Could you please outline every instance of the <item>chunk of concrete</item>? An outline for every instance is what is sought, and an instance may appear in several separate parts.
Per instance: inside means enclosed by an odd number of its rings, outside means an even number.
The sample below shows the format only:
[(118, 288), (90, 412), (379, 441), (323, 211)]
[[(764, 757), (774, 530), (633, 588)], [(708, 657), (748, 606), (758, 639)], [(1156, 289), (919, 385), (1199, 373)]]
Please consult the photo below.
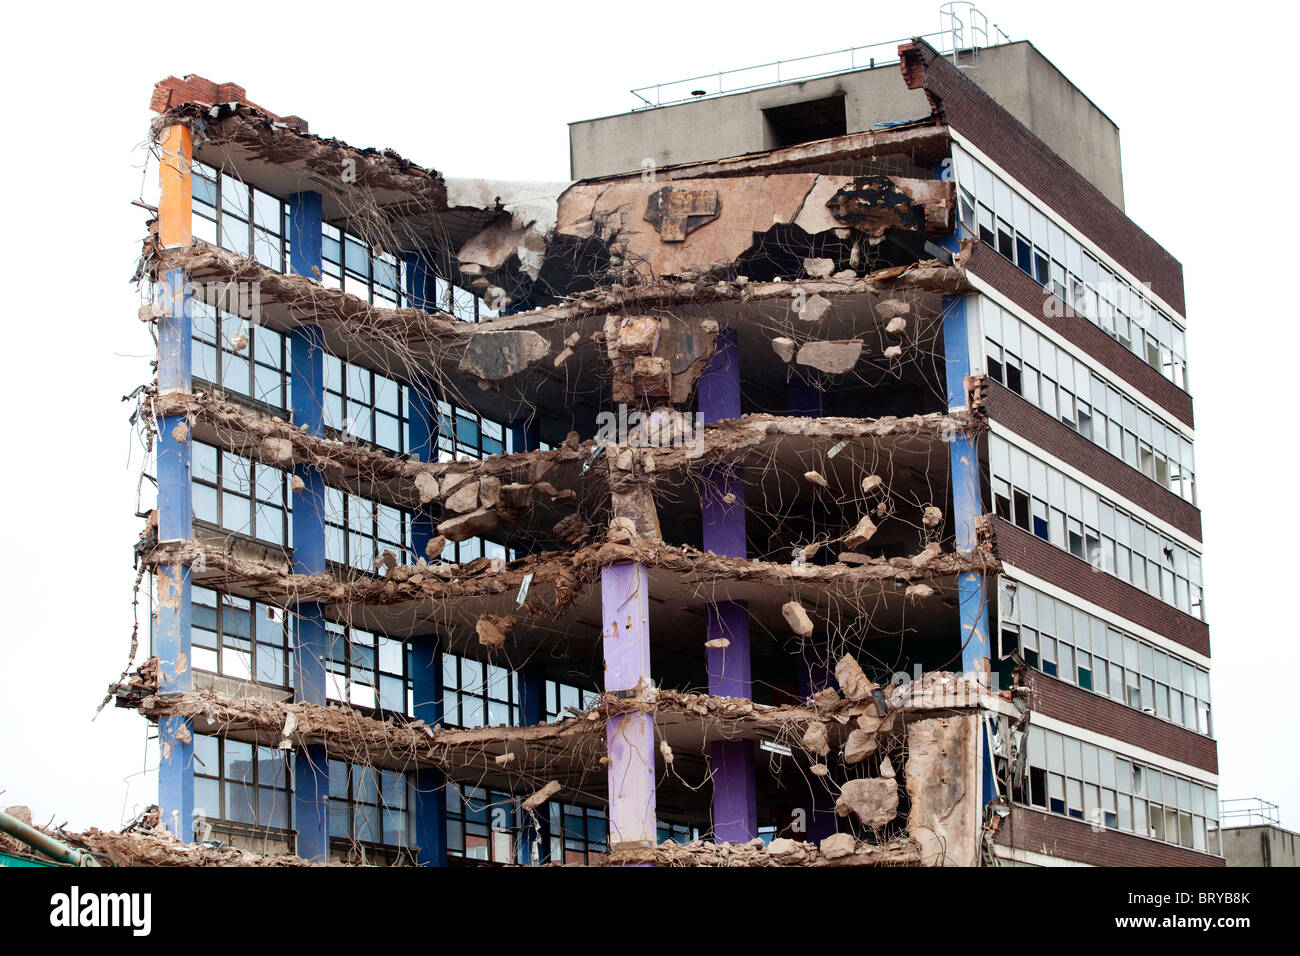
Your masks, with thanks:
[(859, 763), (868, 756), (874, 754), (878, 747), (875, 735), (859, 729), (854, 729), (850, 734), (844, 746), (843, 755), (845, 762), (849, 764)]
[(853, 855), (855, 851), (855, 842), (852, 836), (846, 833), (836, 833), (824, 838), (819, 845), (819, 849), (822, 856), (829, 860), (839, 859)]
[(427, 472), (418, 472), (413, 481), (421, 504), (427, 504), (440, 496), (441, 490), (439, 481), (437, 477)]
[(857, 364), (863, 352), (863, 342), (859, 339), (851, 340), (825, 341), (808, 342), (799, 348), (795, 363), (814, 368), (827, 374), (842, 374), (852, 370)]
[(444, 502), (444, 506), (447, 510), (461, 514), (473, 511), (479, 507), (479, 483), (472, 480), (465, 480), (451, 491)]
[(829, 747), (827, 731), (827, 725), (820, 721), (811, 721), (801, 739), (801, 745), (806, 751), (825, 757), (829, 752)]
[(495, 511), (487, 509), (480, 509), (445, 520), (436, 527), (439, 534), (454, 542), (464, 541), (472, 537), (492, 531), (497, 527), (498, 517)]
[(835, 674), (836, 680), (845, 698), (854, 701), (864, 700), (870, 696), (872, 691), (879, 686), (867, 678), (855, 658), (851, 655), (846, 654), (836, 663)]
[(867, 542), (875, 534), (877, 527), (869, 516), (863, 516), (854, 528), (845, 539), (844, 543), (846, 548), (852, 550)]
[(783, 605), (782, 610), (783, 616), (793, 632), (801, 637), (809, 637), (813, 634), (814, 626), (805, 609), (798, 601), (790, 601)]
[(813, 278), (824, 278), (830, 276), (834, 270), (835, 266), (835, 260), (828, 258), (805, 258), (803, 261), (803, 268), (806, 275)]
[(831, 307), (830, 301), (817, 293), (804, 299), (802, 303), (802, 308), (796, 308), (795, 314), (798, 319), (807, 324), (814, 324), (821, 321)]
[(781, 336), (772, 339), (771, 344), (774, 351), (782, 361), (788, 363), (793, 360), (796, 350), (796, 343), (790, 338)]
[(502, 380), (518, 373), (550, 354), (550, 344), (542, 335), (530, 330), (498, 330), (474, 332), (468, 340), (458, 366), (460, 371), (482, 380), (493, 382)]
[(890, 778), (861, 778), (847, 781), (843, 786), (835, 805), (837, 815), (846, 817), (852, 812), (865, 826), (877, 830), (889, 823), (898, 815), (898, 788), (895, 780)]

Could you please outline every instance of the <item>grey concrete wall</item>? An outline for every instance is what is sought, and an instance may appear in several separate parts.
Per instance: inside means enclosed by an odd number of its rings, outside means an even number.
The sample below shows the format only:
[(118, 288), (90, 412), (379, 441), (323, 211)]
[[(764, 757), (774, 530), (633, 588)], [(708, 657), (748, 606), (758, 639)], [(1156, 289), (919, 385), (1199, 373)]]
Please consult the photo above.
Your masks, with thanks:
[[(571, 174), (577, 180), (640, 170), (648, 158), (657, 166), (722, 158), (770, 149), (763, 109), (843, 94), (848, 133), (870, 130), (876, 123), (912, 120), (929, 116), (930, 108), (923, 91), (907, 91), (897, 63), (813, 80), (570, 124)], [(1118, 127), (1027, 41), (979, 50), (978, 74), (981, 87), (1122, 209), (1123, 193)]]
[(1297, 843), (1300, 839), (1296, 833), (1273, 826), (1260, 825), (1230, 828), (1221, 830), (1221, 850), (1228, 867), (1297, 867)]
[(979, 50), (978, 73), (980, 87), (991, 96), (1120, 208), (1124, 208), (1119, 132), (1117, 126), (1085, 95), (1030, 43), (1023, 41)]
[(576, 180), (640, 170), (647, 158), (659, 166), (722, 158), (770, 149), (762, 110), (842, 94), (845, 98), (846, 132), (869, 130), (875, 123), (914, 120), (930, 115), (925, 93), (906, 89), (896, 64), (770, 88), (579, 122), (570, 123), (571, 173)]

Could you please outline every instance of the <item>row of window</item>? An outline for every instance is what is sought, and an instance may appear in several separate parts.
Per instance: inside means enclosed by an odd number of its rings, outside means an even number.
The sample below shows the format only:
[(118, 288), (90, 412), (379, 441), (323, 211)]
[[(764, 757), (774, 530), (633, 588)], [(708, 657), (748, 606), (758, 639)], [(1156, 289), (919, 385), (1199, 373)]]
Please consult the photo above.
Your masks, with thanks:
[[(196, 161), (193, 166), (192, 232), (196, 239), (254, 259), (265, 267), (282, 273), (288, 271), (293, 225), (287, 201), (247, 185), (234, 176)], [(405, 292), (408, 264), (391, 253), (376, 250), (360, 238), (328, 222), (322, 226), (322, 272), (320, 279), (323, 286), (342, 290), (380, 308), (395, 308), (412, 304)], [(471, 292), (435, 276), (432, 304), (463, 321), (474, 322), (499, 315)]]
[(988, 299), (979, 297), (986, 347), (988, 374), (1051, 416), (1189, 502), (1195, 502), (1193, 446), (1180, 432), (1133, 400), (1113, 384)]
[(1181, 776), (1138, 763), (1107, 749), (1033, 725), (1028, 730), (1026, 773), (1015, 800), (1047, 811), (1183, 847), (1217, 854), (1218, 801), (1216, 789)]
[[(289, 357), (287, 340), (279, 332), (248, 322), (237, 314), (194, 298), (192, 302), (192, 334), (191, 373), (193, 377), (225, 391), (249, 397), (278, 409), (287, 409), (289, 400)], [(233, 343), (235, 335), (242, 332), (249, 337), (245, 347), (236, 352)]]
[(1050, 675), (1202, 734), (1211, 735), (1208, 671), (1029, 586), (1003, 579), (1000, 591), (999, 618), (1002, 656), (1018, 648), (1028, 664)]
[[(192, 620), (192, 663), (197, 670), (284, 688), (293, 688), (291, 616), (280, 607), (195, 585), (191, 592)], [(328, 698), (360, 708), (414, 716), (412, 643), (357, 627), (326, 621), (329, 649), (326, 663)], [(445, 652), (441, 654), (444, 724), (469, 728), (490, 725), (519, 725), (522, 719), (518, 673), (504, 667)], [(601, 696), (596, 690), (548, 679), (545, 683), (545, 720), (552, 723), (568, 715), (568, 708), (587, 708)]]
[(1201, 556), (1021, 449), (1011, 445), (998, 435), (989, 435), (989, 449), (995, 511), (998, 516), (1110, 574), (1195, 617), (1203, 619)]
[(989, 245), (1085, 317), (1111, 335), (1180, 388), (1187, 389), (1185, 332), (1181, 325), (1156, 306), (1141, 289), (1120, 278), (1053, 221), (1028, 197), (1021, 194), (956, 145), (952, 146), (957, 173), (963, 234)]
[(402, 847), (412, 846), (411, 833), (413, 819), (410, 809), (414, 801), (411, 791), (413, 785), (404, 773), (359, 765), (329, 758), (328, 765), (329, 789), (329, 836), (365, 843)]
[(289, 486), (289, 476), (284, 471), (195, 440), (192, 444), (192, 501), (194, 518), (236, 533), (243, 534), (281, 547), (292, 547), (291, 525), (292, 493)]

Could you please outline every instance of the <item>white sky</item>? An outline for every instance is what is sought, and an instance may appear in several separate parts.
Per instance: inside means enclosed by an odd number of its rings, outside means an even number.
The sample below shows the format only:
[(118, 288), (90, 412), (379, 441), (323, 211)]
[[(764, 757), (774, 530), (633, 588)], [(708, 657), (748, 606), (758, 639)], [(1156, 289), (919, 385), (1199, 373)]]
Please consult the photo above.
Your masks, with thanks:
[[(122, 396), (147, 379), (151, 340), (136, 316), (138, 298), (130, 283), (146, 215), (129, 203), (140, 193), (151, 84), (172, 73), (236, 82), (267, 110), (307, 117), (313, 131), (361, 146), (386, 146), (448, 175), (530, 180), (568, 179), (567, 122), (629, 110), (632, 87), (937, 30), (938, 2), (804, 6), (788, 3), (524, 3), (397, 5), (227, 3), (216, 5), (10, 5), (2, 59), (6, 145), (0, 156), (10, 211), (2, 236), (8, 273), (34, 282), (33, 294), (10, 300), (0, 382), (12, 426), (2, 480), (10, 533), (0, 556), (7, 619), (0, 658), (0, 805), (28, 803), (38, 819), (112, 828), (157, 794), (144, 778), (146, 721), (110, 707), (92, 724), (93, 710), (124, 664), (131, 627), (131, 548), (141, 526), (133, 516), (138, 466)], [(1274, 472), (1294, 437), (1285, 410), (1296, 376), (1283, 363), (1300, 354), (1289, 267), (1277, 260), (1298, 210), (1289, 159), (1297, 141), (1285, 98), (1295, 86), (1293, 58), (1270, 41), (1296, 36), (1297, 8), (1237, 2), (1221, 17), (1106, 0), (1076, 5), (988, 0), (981, 7), (1014, 38), (1030, 40), (1120, 126), (1128, 214), (1184, 263), (1208, 610), (1214, 659), (1212, 693), (1223, 797), (1260, 796), (1282, 804), (1283, 824), (1300, 831), (1300, 782), (1294, 738), (1297, 626), (1280, 605), (1298, 590), (1282, 552), (1291, 468)]]

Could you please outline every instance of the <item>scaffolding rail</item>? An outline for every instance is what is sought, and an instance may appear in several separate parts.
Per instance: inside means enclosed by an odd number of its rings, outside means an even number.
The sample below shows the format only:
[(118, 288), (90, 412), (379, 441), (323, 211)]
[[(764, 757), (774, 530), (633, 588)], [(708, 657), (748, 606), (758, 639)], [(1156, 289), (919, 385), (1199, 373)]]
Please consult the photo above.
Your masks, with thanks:
[[(958, 64), (959, 54), (970, 53), (990, 44), (990, 26), (986, 16), (971, 3), (960, 0), (943, 4), (940, 9), (941, 29), (932, 33), (897, 39), (707, 74), (633, 89), (631, 93), (641, 101), (633, 112), (755, 90), (791, 82), (807, 80), (898, 63), (898, 45), (922, 38), (965, 70), (969, 64)], [(1010, 37), (996, 24), (991, 24), (993, 43), (1010, 42)]]

